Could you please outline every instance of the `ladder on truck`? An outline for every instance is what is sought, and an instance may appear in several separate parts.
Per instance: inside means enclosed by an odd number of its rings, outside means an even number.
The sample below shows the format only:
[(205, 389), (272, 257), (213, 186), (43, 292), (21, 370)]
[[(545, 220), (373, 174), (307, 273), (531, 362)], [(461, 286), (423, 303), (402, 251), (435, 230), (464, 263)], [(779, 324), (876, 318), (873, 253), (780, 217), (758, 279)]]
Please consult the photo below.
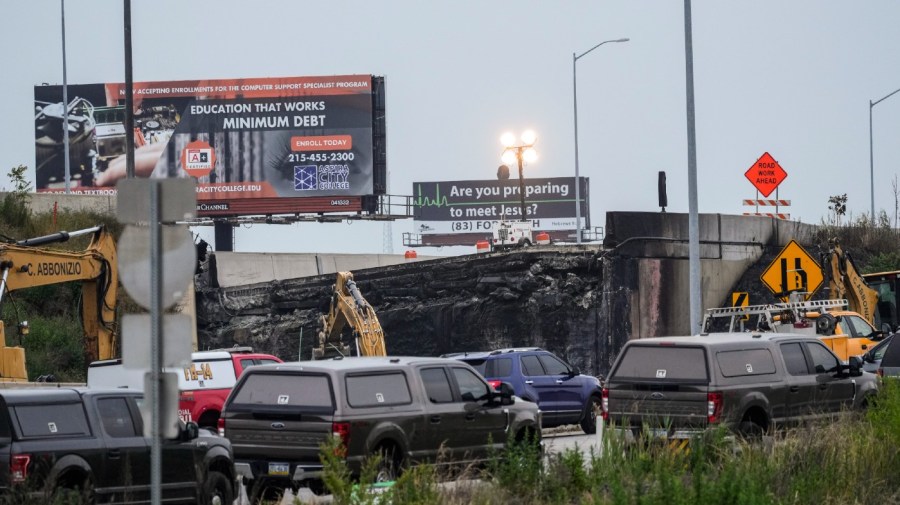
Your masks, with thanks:
[(816, 326), (813, 321), (831, 310), (845, 310), (849, 302), (845, 299), (831, 300), (797, 301), (738, 307), (727, 307), (706, 309), (702, 325), (703, 333), (709, 333), (713, 331), (728, 332), (757, 331), (801, 333), (816, 333)]

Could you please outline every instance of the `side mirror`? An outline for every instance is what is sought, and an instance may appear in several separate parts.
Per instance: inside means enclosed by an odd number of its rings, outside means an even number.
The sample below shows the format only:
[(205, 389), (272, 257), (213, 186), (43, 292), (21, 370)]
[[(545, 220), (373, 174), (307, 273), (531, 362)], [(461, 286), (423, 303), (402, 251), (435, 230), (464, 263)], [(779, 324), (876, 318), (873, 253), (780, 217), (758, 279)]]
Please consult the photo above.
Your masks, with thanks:
[(185, 442), (193, 440), (199, 437), (199, 427), (197, 423), (193, 422), (187, 422), (184, 426), (181, 432), (180, 440)]
[(499, 397), (501, 405), (512, 405), (514, 402), (514, 389), (509, 383), (505, 382), (501, 382), (496, 394)]
[(848, 363), (849, 375), (852, 377), (858, 377), (862, 375), (862, 370), (863, 364), (861, 359), (857, 356), (850, 356)]
[(572, 376), (580, 375), (581, 373), (580, 369), (577, 367), (572, 367), (569, 372), (569, 375)]

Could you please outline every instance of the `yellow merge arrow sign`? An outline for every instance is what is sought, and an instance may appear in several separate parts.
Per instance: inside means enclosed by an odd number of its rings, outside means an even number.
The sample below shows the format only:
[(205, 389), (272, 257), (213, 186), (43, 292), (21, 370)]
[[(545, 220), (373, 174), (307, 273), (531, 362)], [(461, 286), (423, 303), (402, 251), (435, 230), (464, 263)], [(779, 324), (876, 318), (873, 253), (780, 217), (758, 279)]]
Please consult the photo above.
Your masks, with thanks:
[(790, 293), (796, 291), (804, 293), (804, 299), (808, 300), (820, 288), (824, 281), (824, 274), (821, 267), (810, 254), (805, 251), (797, 242), (793, 240), (785, 246), (779, 254), (763, 273), (759, 279), (778, 297), (787, 302)]
[[(732, 292), (732, 307), (749, 307), (749, 292)], [(740, 319), (745, 321), (749, 319), (749, 315), (745, 315)]]

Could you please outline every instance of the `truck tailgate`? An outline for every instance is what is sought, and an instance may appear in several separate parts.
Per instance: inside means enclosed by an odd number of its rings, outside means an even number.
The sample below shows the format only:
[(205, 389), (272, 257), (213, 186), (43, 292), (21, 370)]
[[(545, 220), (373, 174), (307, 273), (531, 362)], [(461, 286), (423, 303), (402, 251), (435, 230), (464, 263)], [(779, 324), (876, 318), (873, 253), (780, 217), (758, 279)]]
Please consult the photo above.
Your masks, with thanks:
[(646, 425), (652, 428), (703, 428), (707, 425), (708, 403), (708, 388), (706, 384), (690, 385), (659, 385), (635, 383), (616, 383), (609, 386), (609, 409), (610, 423), (621, 427), (640, 428)]
[(244, 460), (257, 459), (282, 460), (286, 462), (318, 462), (320, 448), (332, 433), (332, 414), (288, 413), (275, 414), (263, 412), (242, 412), (228, 418), (226, 424), (226, 435), (231, 442), (236, 459)]
[(626, 346), (607, 382), (609, 419), (611, 423), (634, 429), (643, 427), (680, 429), (702, 428), (706, 426), (708, 417), (709, 368), (705, 350), (700, 346), (680, 345), (666, 342), (655, 344), (635, 344)]

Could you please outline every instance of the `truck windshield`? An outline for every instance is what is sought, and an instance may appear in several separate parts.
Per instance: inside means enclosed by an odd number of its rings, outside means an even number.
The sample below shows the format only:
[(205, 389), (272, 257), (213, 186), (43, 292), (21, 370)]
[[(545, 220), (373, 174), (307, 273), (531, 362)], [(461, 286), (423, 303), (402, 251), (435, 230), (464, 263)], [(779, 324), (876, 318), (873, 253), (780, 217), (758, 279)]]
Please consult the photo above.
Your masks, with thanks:
[(658, 381), (708, 382), (707, 362), (703, 348), (696, 347), (654, 346), (635, 345), (626, 348), (618, 365), (611, 375), (610, 380), (622, 379)]

